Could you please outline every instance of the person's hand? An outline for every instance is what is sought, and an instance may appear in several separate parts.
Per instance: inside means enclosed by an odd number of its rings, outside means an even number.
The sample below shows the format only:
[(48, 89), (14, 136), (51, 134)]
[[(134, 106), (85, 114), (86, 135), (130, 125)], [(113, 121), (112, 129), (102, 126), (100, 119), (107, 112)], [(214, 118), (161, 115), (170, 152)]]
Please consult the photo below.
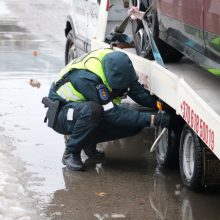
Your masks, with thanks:
[(170, 123), (171, 116), (165, 112), (163, 111), (158, 111), (158, 112), (154, 117), (154, 126), (161, 126), (162, 128), (166, 127), (167, 128), (169, 127)]
[(140, 19), (140, 21), (143, 17), (145, 13), (146, 12), (139, 11), (138, 7), (132, 6), (128, 11), (128, 16), (129, 14), (132, 20)]

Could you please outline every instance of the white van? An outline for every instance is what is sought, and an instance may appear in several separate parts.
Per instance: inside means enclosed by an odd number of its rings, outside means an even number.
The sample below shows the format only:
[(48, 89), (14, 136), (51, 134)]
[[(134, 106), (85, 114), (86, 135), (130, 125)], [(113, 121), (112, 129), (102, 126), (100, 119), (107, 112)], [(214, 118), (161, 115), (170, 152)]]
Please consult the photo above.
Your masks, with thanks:
[[(66, 39), (65, 58), (65, 65), (71, 60), (91, 50), (91, 39), (97, 35), (98, 27), (99, 8), (100, 6), (101, 0), (70, 0), (69, 3), (70, 5), (69, 14), (67, 17), (65, 32)], [(115, 25), (121, 21), (126, 17), (129, 6), (129, 0), (108, 0), (106, 4), (105, 10), (109, 10), (108, 17), (109, 17), (108, 24), (108, 28), (104, 36), (108, 36), (113, 29), (114, 29)]]

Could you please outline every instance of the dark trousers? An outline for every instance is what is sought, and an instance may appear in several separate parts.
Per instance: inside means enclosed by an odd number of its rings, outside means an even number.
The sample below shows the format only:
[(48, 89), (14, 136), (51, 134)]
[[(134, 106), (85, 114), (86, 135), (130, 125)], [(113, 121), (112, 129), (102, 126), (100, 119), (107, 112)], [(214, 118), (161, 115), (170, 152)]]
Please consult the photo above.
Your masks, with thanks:
[[(61, 108), (60, 112), (59, 112), (56, 124), (54, 130), (62, 134), (71, 136), (66, 143), (66, 148), (69, 152), (78, 153), (84, 148), (91, 145), (95, 145), (101, 142), (109, 141), (134, 135), (141, 131), (144, 128), (133, 124), (129, 126), (122, 126), (116, 122), (110, 124), (109, 122), (105, 121), (103, 114), (103, 110), (102, 106), (94, 102), (83, 102), (81, 103), (70, 103)], [(69, 108), (74, 109), (73, 114), (72, 120), (68, 120), (67, 113)]]

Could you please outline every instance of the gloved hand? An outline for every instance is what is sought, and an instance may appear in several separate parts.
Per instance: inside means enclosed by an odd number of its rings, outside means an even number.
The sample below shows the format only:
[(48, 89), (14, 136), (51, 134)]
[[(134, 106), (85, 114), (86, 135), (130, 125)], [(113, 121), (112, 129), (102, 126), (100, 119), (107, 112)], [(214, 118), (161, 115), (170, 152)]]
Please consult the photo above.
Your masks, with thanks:
[(163, 111), (157, 111), (159, 112), (155, 115), (154, 120), (154, 126), (161, 126), (163, 129), (164, 127), (168, 128), (170, 123), (170, 119), (171, 119), (170, 115)]

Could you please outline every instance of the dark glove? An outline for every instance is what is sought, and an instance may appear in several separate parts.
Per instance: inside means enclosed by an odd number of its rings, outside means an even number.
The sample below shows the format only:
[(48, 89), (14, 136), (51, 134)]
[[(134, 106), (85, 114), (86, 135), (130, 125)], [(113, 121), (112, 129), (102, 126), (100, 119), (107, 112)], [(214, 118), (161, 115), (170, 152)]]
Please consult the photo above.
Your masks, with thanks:
[(168, 128), (170, 123), (170, 119), (171, 119), (170, 115), (163, 111), (160, 111), (155, 115), (154, 120), (154, 126), (161, 126), (163, 129), (164, 127)]

